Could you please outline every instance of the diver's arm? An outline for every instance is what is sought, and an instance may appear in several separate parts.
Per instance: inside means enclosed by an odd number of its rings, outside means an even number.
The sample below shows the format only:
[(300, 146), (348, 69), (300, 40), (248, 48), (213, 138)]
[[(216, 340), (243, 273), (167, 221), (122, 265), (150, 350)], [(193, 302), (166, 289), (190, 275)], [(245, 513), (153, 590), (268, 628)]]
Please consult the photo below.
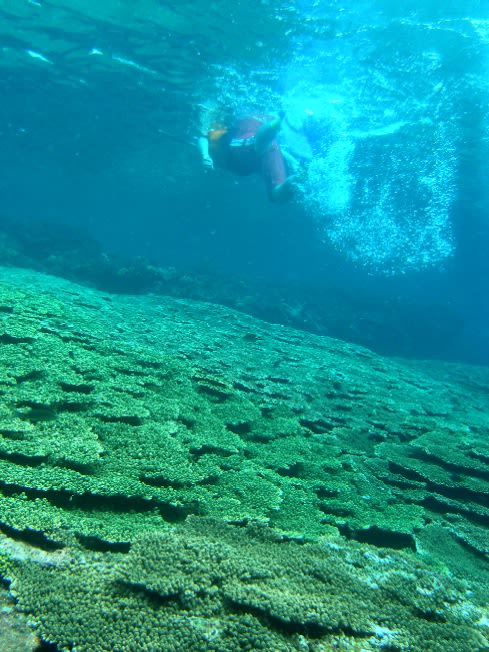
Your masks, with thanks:
[(214, 165), (211, 157), (209, 151), (209, 142), (207, 137), (201, 136), (198, 140), (198, 147), (201, 154), (203, 164), (206, 169), (213, 169)]
[(277, 117), (270, 121), (261, 125), (255, 135), (255, 150), (259, 157), (265, 153), (272, 142), (276, 137), (280, 130), (283, 117), (282, 111)]

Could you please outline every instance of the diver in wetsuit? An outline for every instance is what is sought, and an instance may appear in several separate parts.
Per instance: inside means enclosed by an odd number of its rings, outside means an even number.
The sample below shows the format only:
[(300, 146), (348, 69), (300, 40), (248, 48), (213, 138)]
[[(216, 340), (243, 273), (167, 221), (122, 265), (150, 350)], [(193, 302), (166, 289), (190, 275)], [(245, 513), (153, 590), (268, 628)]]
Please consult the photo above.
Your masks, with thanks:
[(285, 202), (292, 196), (294, 190), (293, 175), (289, 175), (288, 166), (276, 138), (282, 123), (283, 113), (277, 117), (263, 115), (249, 116), (239, 120), (229, 128), (218, 128), (210, 130), (207, 135), (199, 138), (198, 144), (204, 166), (213, 170), (214, 165), (231, 171), (241, 176), (259, 173), (264, 180), (269, 199), (274, 202)]

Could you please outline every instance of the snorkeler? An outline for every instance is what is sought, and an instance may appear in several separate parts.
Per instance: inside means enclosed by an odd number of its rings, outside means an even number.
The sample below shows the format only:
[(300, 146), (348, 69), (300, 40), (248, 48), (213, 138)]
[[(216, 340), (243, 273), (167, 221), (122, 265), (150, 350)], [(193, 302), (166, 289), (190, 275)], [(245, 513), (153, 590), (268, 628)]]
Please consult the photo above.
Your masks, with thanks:
[(283, 113), (277, 117), (267, 116), (250, 116), (239, 120), (230, 128), (218, 128), (210, 130), (207, 135), (199, 138), (198, 144), (204, 166), (209, 169), (213, 169), (215, 165), (243, 176), (258, 173), (263, 177), (269, 199), (274, 202), (285, 202), (292, 196), (294, 189), (292, 176), (288, 176), (288, 166), (276, 138), (282, 125)]

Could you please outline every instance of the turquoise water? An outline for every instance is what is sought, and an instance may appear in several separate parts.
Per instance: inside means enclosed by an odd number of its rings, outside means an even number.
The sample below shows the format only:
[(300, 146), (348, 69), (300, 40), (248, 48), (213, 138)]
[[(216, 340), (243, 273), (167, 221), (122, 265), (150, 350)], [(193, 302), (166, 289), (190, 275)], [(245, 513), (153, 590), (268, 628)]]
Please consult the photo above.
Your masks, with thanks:
[[(32, 2), (1, 2), (1, 57), (3, 98), (1, 113), (2, 215), (15, 221), (58, 223), (87, 231), (106, 251), (191, 271), (201, 269), (274, 283), (296, 282), (364, 292), (377, 291), (387, 302), (395, 295), (404, 303), (449, 306), (467, 329), (435, 355), (488, 362), (485, 289), (488, 277), (487, 174), (488, 120), (487, 116), (488, 18), (484, 3), (404, 3), (397, 9), (389, 2), (355, 2), (350, 8), (335, 2), (271, 3), (181, 3), (139, 2), (136, 7), (124, 2)], [(268, 205), (258, 177), (238, 179), (225, 172), (203, 173), (194, 143), (205, 124), (252, 113), (285, 110), (290, 124), (298, 124), (307, 111), (317, 122), (299, 196), (289, 206)], [(302, 150), (285, 128), (279, 136), (284, 148)], [(426, 340), (436, 339), (427, 329)]]
[[(0, 652), (487, 652), (489, 648), (489, 404), (489, 189), (489, 5), (482, 1), (314, 1), (0, 0), (0, 565)], [(196, 139), (211, 125), (229, 124), (240, 116), (286, 112), (277, 140), (299, 164), (298, 190), (288, 204), (269, 203), (260, 175), (237, 177), (225, 170), (203, 170)]]

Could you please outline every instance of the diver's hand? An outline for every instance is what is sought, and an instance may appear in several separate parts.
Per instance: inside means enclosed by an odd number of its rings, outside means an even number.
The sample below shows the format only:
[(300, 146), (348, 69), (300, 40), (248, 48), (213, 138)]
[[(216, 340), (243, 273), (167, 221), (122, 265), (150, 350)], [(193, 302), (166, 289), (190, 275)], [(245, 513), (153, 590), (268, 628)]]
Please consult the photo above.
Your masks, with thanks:
[(205, 156), (207, 157), (203, 157), (202, 162), (205, 170), (213, 170), (214, 168), (214, 164), (212, 158), (209, 156)]
[(308, 176), (308, 161), (300, 161), (297, 166), (292, 176), (294, 182), (296, 186), (302, 186), (306, 183)]
[(271, 200), (275, 202), (282, 203), (294, 199), (298, 199), (304, 192), (304, 183), (305, 183), (307, 171), (303, 166), (298, 172), (286, 178), (286, 180), (281, 184), (273, 188), (271, 194)]

